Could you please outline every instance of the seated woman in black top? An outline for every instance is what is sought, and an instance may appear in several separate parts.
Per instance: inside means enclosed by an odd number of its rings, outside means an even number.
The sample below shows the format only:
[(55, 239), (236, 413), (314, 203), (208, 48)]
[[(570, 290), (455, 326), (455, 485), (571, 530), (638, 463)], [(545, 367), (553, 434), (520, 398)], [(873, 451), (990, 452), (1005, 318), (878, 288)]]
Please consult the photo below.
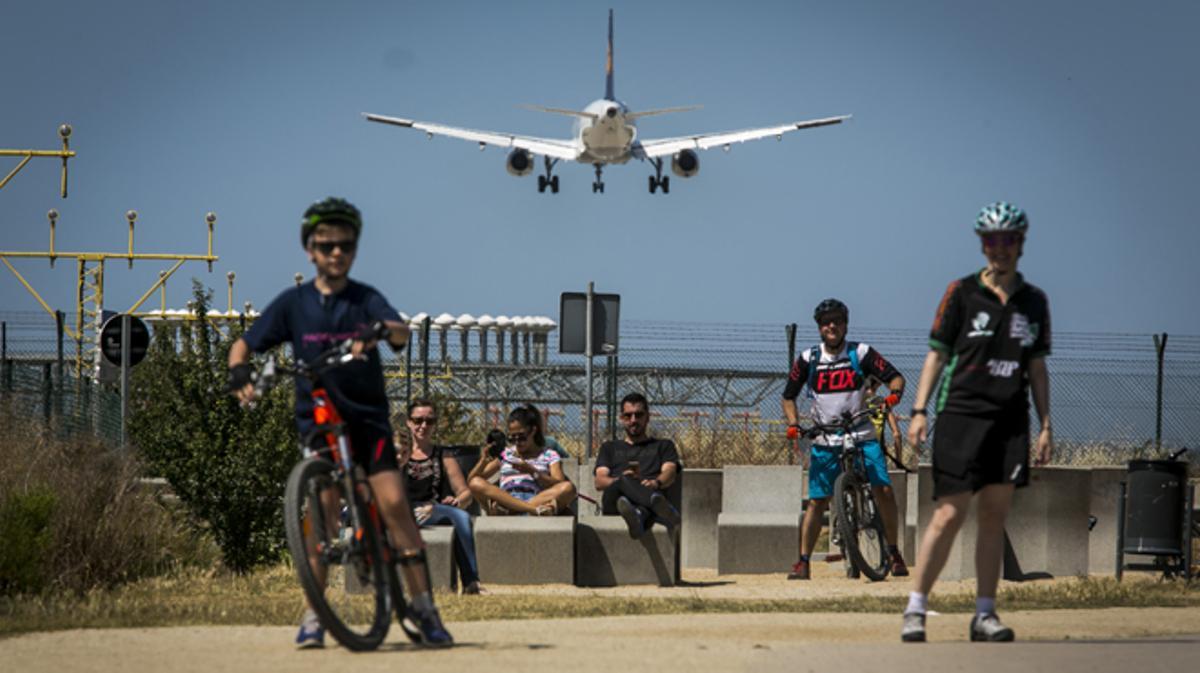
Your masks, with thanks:
[[(418, 399), (408, 405), (406, 422), (408, 433), (412, 438), (410, 447), (406, 450), (403, 441), (398, 441), (398, 459), (404, 473), (408, 498), (413, 507), (415, 519), (422, 528), (434, 525), (453, 525), (454, 562), (458, 566), (463, 594), (481, 594), (471, 518), (465, 510), (472, 504), (472, 496), (456, 459), (446, 457), (442, 447), (433, 444), (432, 440), (437, 420), (436, 408), (430, 400)], [(453, 495), (438, 496), (447, 488)]]

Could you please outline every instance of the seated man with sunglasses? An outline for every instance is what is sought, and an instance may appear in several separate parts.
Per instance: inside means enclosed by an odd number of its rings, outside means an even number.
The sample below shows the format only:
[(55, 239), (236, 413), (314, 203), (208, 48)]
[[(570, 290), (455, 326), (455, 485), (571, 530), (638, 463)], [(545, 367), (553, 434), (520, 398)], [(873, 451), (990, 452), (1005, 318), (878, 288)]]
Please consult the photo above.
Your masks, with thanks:
[(602, 512), (607, 515), (621, 514), (633, 539), (640, 539), (655, 521), (673, 529), (681, 523), (679, 511), (669, 501), (665, 493), (679, 475), (681, 464), (675, 445), (671, 440), (653, 438), (648, 434), (649, 408), (647, 399), (639, 393), (631, 393), (622, 398), (620, 416), (626, 435), (624, 439), (605, 442), (600, 449), (594, 473), (595, 488), (602, 493)]

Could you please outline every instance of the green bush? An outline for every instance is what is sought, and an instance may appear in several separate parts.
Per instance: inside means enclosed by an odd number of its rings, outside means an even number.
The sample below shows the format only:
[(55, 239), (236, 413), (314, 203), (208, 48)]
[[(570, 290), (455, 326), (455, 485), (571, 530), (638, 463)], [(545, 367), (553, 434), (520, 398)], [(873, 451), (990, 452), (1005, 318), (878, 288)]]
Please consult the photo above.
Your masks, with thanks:
[(134, 370), (129, 435), (154, 474), (165, 478), (188, 511), (203, 522), (219, 546), (226, 566), (241, 573), (260, 564), (278, 560), (283, 548), (282, 496), (288, 473), (300, 457), (293, 415), (293, 393), (290, 386), (278, 386), (251, 409), (243, 409), (226, 391), (228, 348), (242, 333), (237, 326), (222, 334), (207, 318), (210, 296), (198, 282), (194, 291), (194, 320), (174, 332), (160, 327), (145, 361)]
[(37, 486), (24, 493), (9, 493), (0, 504), (0, 595), (10, 595), (16, 593), (36, 593), (41, 591), (46, 583), (48, 553), (51, 541), (51, 521), (58, 500), (51, 490), (43, 486)]

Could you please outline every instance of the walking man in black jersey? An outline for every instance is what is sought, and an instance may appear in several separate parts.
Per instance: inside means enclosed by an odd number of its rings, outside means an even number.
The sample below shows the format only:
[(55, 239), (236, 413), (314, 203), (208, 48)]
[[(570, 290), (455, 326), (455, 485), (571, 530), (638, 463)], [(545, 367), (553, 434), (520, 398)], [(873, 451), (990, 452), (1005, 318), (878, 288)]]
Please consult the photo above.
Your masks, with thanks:
[(1050, 319), (1047, 296), (1038, 288), (1025, 282), (1017, 270), (1029, 221), (1024, 211), (1002, 201), (983, 208), (974, 224), (988, 265), (981, 271), (950, 283), (938, 308), (930, 337), (930, 349), (921, 374), (908, 433), (911, 445), (919, 447), (927, 436), (926, 408), (937, 379), (945, 373), (936, 403), (937, 425), (932, 444), (935, 510), (921, 542), (915, 584), (905, 611), (901, 635), (904, 642), (924, 642), (928, 595), (945, 563), (973, 496), (977, 498), (978, 528), (975, 557), (977, 582), (976, 612), (968, 629), (971, 641), (1012, 641), (1015, 632), (1000, 622), (995, 610), (995, 598), (1002, 565), (1004, 526), (1014, 491), (1028, 483), (1030, 456), (1028, 405), (1030, 391), (1042, 426), (1034, 447), (1034, 465), (1046, 465), (1052, 450), (1048, 375), (1044, 359), (1050, 352)]

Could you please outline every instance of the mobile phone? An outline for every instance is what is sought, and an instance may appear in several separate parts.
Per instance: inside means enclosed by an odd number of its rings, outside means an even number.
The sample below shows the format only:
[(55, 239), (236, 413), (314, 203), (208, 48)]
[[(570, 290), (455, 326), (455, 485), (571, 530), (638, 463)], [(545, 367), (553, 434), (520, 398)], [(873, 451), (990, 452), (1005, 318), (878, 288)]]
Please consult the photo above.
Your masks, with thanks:
[(640, 466), (639, 461), (633, 460), (627, 462), (627, 469), (632, 470), (635, 475), (640, 473)]

